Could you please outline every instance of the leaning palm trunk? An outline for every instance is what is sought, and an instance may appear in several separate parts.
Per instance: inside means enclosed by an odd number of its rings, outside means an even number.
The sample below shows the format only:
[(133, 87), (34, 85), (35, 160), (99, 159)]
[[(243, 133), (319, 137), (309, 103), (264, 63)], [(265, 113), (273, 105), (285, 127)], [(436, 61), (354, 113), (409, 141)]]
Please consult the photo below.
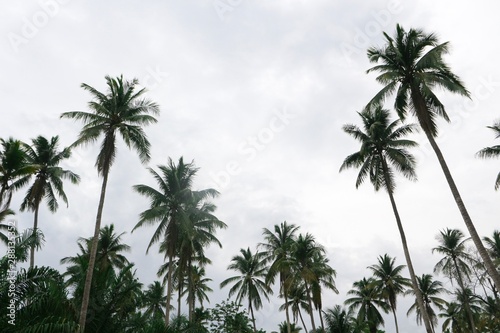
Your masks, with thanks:
[(434, 138), (433, 134), (429, 129), (428, 125), (429, 121), (425, 115), (428, 114), (427, 107), (423, 98), (417, 89), (412, 89), (412, 95), (411, 97), (416, 110), (417, 110), (417, 117), (421, 126), (425, 133), (437, 157), (455, 201), (461, 214), (465, 224), (478, 251), (483, 261), (487, 271), (493, 280), (496, 286), (496, 288), (500, 290), (500, 275), (496, 269), (476, 230), (463, 201), (446, 162), (442, 153)]
[[(396, 204), (390, 184), (391, 184), (390, 178), (388, 174), (388, 170), (387, 166), (383, 157), (382, 158), (382, 162), (386, 184), (387, 191), (390, 199), (393, 210), (395, 216), (403, 247), (405, 257), (408, 268), (413, 289), (415, 293), (417, 304), (421, 311), (423, 320), (427, 333), (432, 333), (432, 330), (429, 317), (428, 317), (424, 303), (422, 294), (419, 289), (416, 277), (408, 248), (405, 234)], [(397, 328), (397, 321), (396, 326)]]
[[(38, 227), (38, 219), (39, 207), (39, 203), (37, 203), (37, 204), (34, 211), (34, 219), (33, 234), (36, 235)], [(34, 267), (35, 246), (35, 245), (36, 244), (32, 244), (30, 251), (30, 269), (33, 269)]]
[(93, 274), (96, 258), (98, 243), (101, 222), (104, 203), (109, 172), (107, 171), (103, 173), (103, 180), (98, 208), (97, 213), (94, 234), (91, 244), (89, 256), (89, 262), (85, 282), (84, 290), (81, 307), (79, 320), (80, 332), (84, 333), (85, 329), (87, 313), (90, 296), (90, 291), (92, 282)]
[(313, 308), (312, 302), (311, 299), (310, 291), (308, 283), (305, 280), (304, 282), (306, 290), (306, 293), (308, 300), (310, 311), (309, 311), (310, 313), (312, 329), (314, 331), (316, 331), (316, 327), (314, 319)]
[[(395, 323), (396, 333), (399, 333), (398, 320), (397, 322), (396, 310), (392, 303), (391, 305), (391, 308), (393, 315)], [(432, 324), (431, 327), (432, 329)]]
[(306, 328), (305, 322), (303, 318), (302, 313), (299, 307), (298, 311), (300, 319), (304, 329), (305, 333), (308, 333), (307, 326)]

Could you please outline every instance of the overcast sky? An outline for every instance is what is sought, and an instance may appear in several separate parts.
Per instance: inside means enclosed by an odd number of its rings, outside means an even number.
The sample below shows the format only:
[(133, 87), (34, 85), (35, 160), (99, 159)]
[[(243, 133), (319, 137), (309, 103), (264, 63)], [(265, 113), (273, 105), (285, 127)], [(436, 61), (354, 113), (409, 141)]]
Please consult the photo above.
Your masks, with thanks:
[[(311, 232), (326, 248), (337, 277), (338, 295), (326, 294), (324, 308), (342, 303), (353, 282), (371, 274), (365, 267), (377, 263), (377, 256), (387, 253), (396, 257), (398, 265), (406, 263), (388, 197), (385, 192), (375, 193), (370, 183), (355, 190), (356, 171), (337, 172), (344, 158), (360, 147), (340, 129), (344, 123), (360, 124), (356, 113), (382, 88), (366, 70), (372, 66), (366, 58), (366, 48), (383, 44), (382, 30), (393, 35), (396, 23), (437, 33), (441, 41), (450, 41), (452, 48), (446, 59), (471, 92), (472, 100), (437, 91), (451, 118), (451, 123), (440, 122), (440, 144), (479, 233), (484, 237), (500, 227), (498, 222), (500, 194), (493, 187), (499, 167), (497, 160), (479, 160), (473, 156), (482, 147), (498, 144), (487, 126), (499, 119), (500, 69), (496, 64), (500, 53), (498, 15), (500, 5), (494, 0), (472, 4), (468, 1), (401, 1), (277, 0), (115, 1), (44, 0), (2, 2), (0, 13), (0, 94), (1, 104), (0, 138), (14, 137), (26, 141), (40, 134), (48, 137), (59, 134), (63, 147), (73, 143), (82, 124), (58, 118), (63, 111), (86, 110), (90, 95), (79, 86), (83, 82), (105, 92), (105, 75), (136, 78), (149, 90), (147, 96), (162, 107), (158, 123), (145, 129), (152, 144), (152, 167), (167, 163), (167, 158), (193, 160), (200, 169), (194, 184), (195, 190), (214, 186), (222, 193), (216, 201), (218, 217), (230, 226), (217, 234), (224, 247), (207, 251), (214, 264), (206, 269), (212, 282), (211, 306), (227, 298), (228, 288), (219, 291), (218, 283), (235, 273), (226, 271), (227, 265), (240, 248), (254, 247), (262, 240), (261, 231), (285, 220), (301, 226), (302, 233)], [(422, 134), (413, 136), (422, 146), (412, 152), (418, 157), (418, 183), (399, 178), (396, 196), (417, 274), (430, 273), (439, 257), (431, 254), (437, 232), (446, 227), (466, 230), (436, 159)], [(81, 185), (64, 185), (70, 204), (52, 216), (44, 206), (40, 213), (40, 225), (47, 243), (35, 259), (37, 264), (58, 267), (60, 258), (77, 254), (77, 238), (92, 235), (101, 181), (94, 167), (98, 146), (76, 149), (64, 166), (81, 175)], [(144, 228), (130, 233), (148, 202), (130, 189), (135, 184), (156, 185), (136, 155), (120, 144), (117, 159), (111, 171), (102, 225), (114, 223), (118, 232), (126, 232), (123, 241), (133, 247), (128, 258), (136, 264), (138, 276), (145, 285), (153, 282), (162, 260), (155, 246), (148, 255), (144, 254), (154, 228)], [(257, 326), (272, 331), (284, 318), (284, 313), (277, 313), (281, 300), (274, 298), (257, 314)], [(402, 333), (417, 332), (413, 317), (405, 318), (411, 299), (400, 300), (398, 314)], [(17, 214), (20, 229), (32, 227), (32, 213)], [(17, 208), (24, 191), (15, 196), (12, 208)], [(386, 317), (387, 332), (394, 330), (391, 317)]]

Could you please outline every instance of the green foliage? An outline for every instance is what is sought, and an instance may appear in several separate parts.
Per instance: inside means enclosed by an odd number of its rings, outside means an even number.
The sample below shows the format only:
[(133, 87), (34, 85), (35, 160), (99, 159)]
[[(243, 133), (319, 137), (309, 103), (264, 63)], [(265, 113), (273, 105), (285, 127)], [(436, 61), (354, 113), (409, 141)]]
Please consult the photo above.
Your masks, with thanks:
[(239, 305), (234, 302), (228, 300), (216, 305), (213, 309), (210, 310), (210, 314), (209, 325), (211, 333), (249, 333), (253, 332), (247, 313), (241, 309), (241, 305)]

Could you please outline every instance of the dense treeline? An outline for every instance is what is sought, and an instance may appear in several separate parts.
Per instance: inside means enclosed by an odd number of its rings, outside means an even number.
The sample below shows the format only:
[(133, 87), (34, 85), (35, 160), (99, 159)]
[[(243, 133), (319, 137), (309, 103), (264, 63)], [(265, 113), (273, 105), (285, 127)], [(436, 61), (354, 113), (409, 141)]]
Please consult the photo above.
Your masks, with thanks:
[[(340, 169), (359, 168), (356, 187), (369, 180), (377, 191), (381, 189), (387, 192), (401, 240), (406, 264), (400, 264), (389, 254), (382, 254), (367, 269), (367, 275), (354, 282), (343, 304), (328, 304), (323, 297), (326, 291), (338, 293), (335, 281), (337, 271), (331, 266), (325, 247), (296, 224), (282, 222), (262, 231), (261, 242), (240, 249), (228, 264), (228, 277), (218, 283), (221, 289), (228, 289), (228, 301), (206, 308), (212, 289), (205, 268), (213, 262), (206, 254), (207, 247), (213, 244), (223, 247), (216, 232), (229, 226), (217, 217), (214, 201), (220, 194), (214, 189), (195, 189), (194, 180), (199, 169), (192, 162), (186, 163), (182, 157), (148, 170), (152, 179), (151, 184), (137, 184), (132, 189), (150, 202), (140, 215), (134, 229), (145, 228), (152, 232), (148, 250), (155, 244), (165, 263), (158, 268), (156, 282), (145, 287), (137, 277), (134, 264), (126, 257), (130, 247), (121, 240), (125, 231), (112, 224), (101, 226), (109, 175), (115, 160), (118, 139), (136, 153), (144, 165), (150, 160), (150, 144), (145, 133), (146, 126), (155, 123), (160, 110), (158, 105), (144, 97), (146, 89), (138, 89), (138, 80), (127, 81), (122, 77), (106, 77), (107, 91), (101, 92), (86, 84), (81, 86), (93, 96), (88, 105), (89, 111), (64, 112), (60, 117), (81, 122), (83, 127), (71, 147), (59, 148), (59, 137), (36, 136), (29, 144), (15, 138), (0, 138), (0, 241), (7, 245), (7, 254), (0, 259), (0, 304), (0, 328), (5, 332), (261, 332), (254, 316), (276, 291), (282, 302), (280, 309), (284, 321), (276, 329), (280, 332), (376, 333), (383, 329), (385, 313), (391, 315), (398, 333), (398, 298), (406, 296), (415, 300), (406, 313), (428, 332), (468, 333), (500, 331), (500, 231), (480, 237), (477, 232), (437, 143), (436, 117), (448, 118), (445, 108), (433, 91), (436, 86), (469, 98), (469, 91), (441, 58), (448, 52), (448, 43), (439, 43), (435, 35), (412, 29), (406, 31), (398, 24), (394, 37), (385, 34), (386, 46), (368, 49), (369, 60), (377, 64), (367, 72), (378, 72), (377, 81), (385, 86), (359, 113), (362, 125), (346, 124), (342, 130), (361, 143), (359, 150), (346, 157)], [(404, 208), (397, 207), (395, 193), (397, 173), (411, 180), (416, 180), (416, 161), (410, 150), (418, 144), (406, 137), (418, 128), (423, 131), (436, 154), (470, 236), (458, 229), (438, 230), (435, 247), (428, 250), (441, 256), (432, 272), (419, 272), (414, 269), (404, 230)], [(38, 219), (40, 209), (45, 206), (55, 214), (61, 201), (69, 203), (64, 190), (65, 183), (79, 184), (81, 178), (72, 170), (65, 170), (60, 165), (71, 156), (71, 151), (99, 141), (100, 148), (95, 165), (102, 182), (93, 235), (77, 239), (79, 253), (60, 259), (66, 270), (62, 272), (50, 267), (37, 266), (35, 252), (44, 249), (43, 222)], [(28, 188), (18, 210), (33, 212), (33, 228), (18, 231), (12, 222), (15, 212), (11, 206), (13, 196)], [(478, 157), (500, 157), (500, 146), (486, 147), (477, 153)], [(394, 93), (397, 120), (391, 120), (391, 111), (383, 108), (383, 102)], [(404, 123), (409, 112), (415, 116), (417, 124)], [(500, 122), (490, 127), (500, 137)], [(25, 262), (28, 267), (17, 270), (17, 265)], [(494, 187), (500, 187), (500, 173)]]

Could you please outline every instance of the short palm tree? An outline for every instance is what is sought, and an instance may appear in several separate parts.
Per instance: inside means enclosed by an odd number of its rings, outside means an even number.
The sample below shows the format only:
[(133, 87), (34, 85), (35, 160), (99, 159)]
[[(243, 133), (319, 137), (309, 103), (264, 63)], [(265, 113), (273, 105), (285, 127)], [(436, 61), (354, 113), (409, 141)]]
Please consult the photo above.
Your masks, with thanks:
[(279, 309), (281, 311), (287, 308), (291, 310), (294, 323), (297, 323), (299, 318), (304, 329), (307, 333), (307, 327), (303, 318), (301, 309), (302, 310), (309, 314), (312, 310), (309, 303), (309, 299), (306, 294), (305, 287), (304, 283), (300, 281), (293, 281), (294, 283), (287, 287), (288, 293), (287, 302), (281, 305)]
[(149, 285), (147, 290), (143, 294), (143, 304), (142, 304), (145, 309), (144, 315), (150, 318), (159, 319), (163, 318), (163, 315), (166, 304), (165, 293), (165, 285), (159, 282), (160, 281), (156, 281)]
[(428, 34), (420, 30), (411, 29), (407, 32), (398, 23), (394, 38), (384, 33), (386, 44), (383, 48), (372, 47), (367, 51), (369, 60), (374, 63), (380, 63), (366, 72), (380, 72), (376, 80), (385, 86), (369, 103), (368, 106), (381, 105), (387, 97), (395, 93), (396, 97), (394, 107), (400, 118), (405, 119), (409, 111), (413, 112), (426, 136), (437, 157), (456, 203), (474, 243), (485, 265), (497, 288), (500, 289), (500, 274), (495, 268), (477, 232), (463, 201), (442, 153), (435, 140), (438, 133), (436, 118), (440, 117), (449, 122), (445, 107), (432, 90), (437, 87), (467, 97), (471, 96), (458, 76), (454, 74), (444, 60), (443, 55), (447, 54), (449, 50), (448, 42), (439, 43), (435, 34)]
[(290, 266), (291, 248), (296, 236), (295, 235), (299, 227), (293, 224), (289, 224), (285, 221), (278, 225), (274, 225), (274, 232), (264, 227), (263, 234), (265, 242), (259, 244), (263, 249), (263, 254), (271, 264), (270, 265), (266, 280), (268, 284), (273, 284), (277, 274), (279, 277), (279, 284), (280, 294), (284, 299), (286, 322), (289, 327), (290, 325), (290, 319), (288, 305), (288, 293), (290, 286), (286, 282), (291, 273), (290, 270)]
[[(439, 232), (441, 233), (437, 237), (439, 245), (432, 249), (432, 253), (436, 252), (444, 256), (435, 266), (434, 271), (438, 273), (442, 272), (452, 280), (455, 279), (458, 283), (461, 293), (466, 293), (467, 288), (466, 284), (466, 280), (469, 280), (471, 272), (470, 265), (473, 261), (473, 259), (466, 250), (465, 243), (468, 240), (460, 230), (447, 228)], [(473, 333), (476, 333), (473, 313), (468, 302), (468, 298), (464, 297), (464, 307)]]
[(242, 300), (246, 298), (255, 333), (257, 332), (254, 313), (254, 309), (257, 310), (262, 307), (262, 296), (269, 300), (269, 296), (272, 292), (271, 288), (265, 283), (266, 271), (267, 271), (266, 260), (261, 252), (256, 252), (254, 255), (248, 247), (247, 249), (240, 249), (241, 254), (233, 257), (230, 264), (227, 269), (236, 271), (239, 275), (233, 276), (221, 282), (220, 287), (222, 288), (230, 284), (233, 284), (229, 291), (229, 297), (236, 295), (236, 303), (241, 304)]
[(332, 308), (328, 308), (325, 312), (325, 318), (327, 329), (325, 332), (332, 333), (355, 333), (356, 319), (352, 310), (346, 309), (340, 305), (336, 305)]
[(34, 171), (32, 167), (26, 163), (26, 144), (13, 138), (6, 139), (0, 139), (1, 150), (0, 151), (0, 208), (5, 209), (9, 208), (13, 191), (17, 190), (27, 184)]
[(82, 301), (79, 320), (81, 332), (85, 332), (85, 324), (92, 280), (93, 269), (95, 262), (98, 241), (109, 173), (115, 159), (117, 151), (117, 135), (121, 136), (127, 146), (136, 150), (142, 163), (148, 162), (150, 158), (150, 144), (142, 127), (158, 121), (152, 115), (160, 114), (158, 104), (144, 98), (145, 89), (136, 90), (138, 83), (136, 79), (129, 81), (124, 80), (122, 76), (115, 78), (105, 76), (108, 91), (103, 93), (86, 84), (81, 84), (82, 88), (90, 92), (93, 98), (89, 105), (91, 112), (75, 111), (62, 113), (61, 117), (82, 121), (84, 125), (76, 141), (72, 146), (79, 146), (94, 143), (102, 136), (101, 148), (95, 165), (99, 174), (103, 179), (97, 213), (88, 269), (85, 281), (85, 288)]
[[(147, 252), (153, 244), (161, 242), (160, 250), (164, 252), (168, 259), (167, 270), (167, 304), (165, 316), (165, 322), (168, 327), (170, 319), (170, 303), (173, 287), (174, 258), (178, 256), (180, 247), (184, 249), (188, 248), (190, 256), (196, 252), (194, 246), (200, 251), (200, 247), (212, 242), (218, 242), (213, 233), (217, 227), (226, 227), (224, 223), (215, 218), (212, 214), (214, 207), (204, 205), (206, 199), (217, 197), (218, 193), (215, 189), (207, 189), (193, 192), (192, 184), (198, 168), (192, 163), (185, 163), (182, 156), (176, 165), (169, 157), (168, 165), (158, 165), (159, 173), (152, 168), (148, 169), (158, 185), (158, 189), (147, 185), (135, 185), (134, 190), (150, 200), (150, 208), (140, 213), (140, 219), (133, 230), (146, 225), (158, 225), (147, 248)], [(194, 217), (199, 219), (198, 229), (193, 225)], [(183, 257), (177, 262), (184, 265), (187, 258)], [(201, 237), (196, 239), (195, 234)], [(184, 250), (184, 254), (189, 253)]]
[[(26, 146), (26, 163), (35, 169), (35, 180), (29, 188), (21, 205), (21, 211), (30, 210), (34, 212), (34, 216), (33, 231), (36, 232), (38, 225), (39, 207), (44, 198), (46, 201), (49, 209), (52, 213), (57, 212), (58, 206), (57, 195), (68, 205), (68, 200), (64, 191), (63, 184), (63, 180), (68, 180), (74, 184), (78, 184), (80, 177), (71, 171), (63, 169), (59, 164), (71, 156), (70, 148), (58, 149), (59, 143), (59, 136), (54, 136), (49, 140), (41, 135), (32, 140), (32, 147)], [(30, 255), (30, 268), (34, 268), (34, 262), (35, 248), (32, 247)]]
[[(424, 274), (420, 277), (417, 277), (419, 288), (424, 300), (424, 302), (427, 314), (431, 322), (433, 332), (435, 332), (435, 327), (438, 323), (437, 315), (432, 306), (438, 307), (437, 308), (442, 311), (445, 304), (445, 300), (439, 297), (440, 294), (447, 294), (448, 292), (443, 286), (442, 282), (433, 280), (432, 275), (428, 274)], [(416, 318), (417, 324), (422, 325), (422, 315), (416, 301), (412, 305), (407, 312), (407, 316), (416, 311)], [(410, 289), (405, 292), (405, 294), (415, 296), (414, 290)]]
[(346, 157), (339, 171), (349, 168), (360, 168), (355, 187), (359, 187), (368, 177), (377, 192), (381, 187), (387, 191), (395, 217), (403, 248), (407, 266), (409, 271), (413, 290), (416, 294), (419, 306), (424, 314), (424, 323), (428, 333), (432, 332), (430, 323), (425, 313), (423, 299), (419, 293), (418, 286), (404, 230), (394, 197), (395, 186), (394, 169), (400, 172), (407, 178), (411, 180), (416, 179), (415, 170), (415, 158), (405, 149), (418, 145), (413, 141), (403, 138), (414, 131), (414, 125), (401, 125), (400, 120), (389, 122), (389, 111), (377, 106), (372, 109), (365, 109), (359, 113), (363, 123), (363, 130), (354, 125), (344, 125), (343, 130), (361, 143), (360, 150)]
[(367, 323), (370, 333), (376, 333), (379, 326), (384, 325), (384, 320), (379, 310), (379, 309), (388, 314), (390, 306), (382, 296), (376, 287), (375, 279), (371, 278), (368, 279), (364, 278), (353, 283), (353, 288), (347, 294), (354, 296), (345, 300), (345, 304), (349, 306), (349, 311), (353, 311), (357, 310), (357, 317), (358, 321), (362, 321)]
[[(487, 147), (479, 151), (476, 155), (481, 158), (491, 158), (500, 157), (500, 145), (494, 145), (496, 146)], [(486, 127), (491, 129), (495, 132), (496, 136), (495, 138), (500, 138), (500, 121), (498, 121), (492, 126), (491, 126)], [(497, 176), (495, 183), (495, 190), (498, 190), (500, 187), (500, 172)]]
[(8, 216), (13, 215), (14, 215), (14, 211), (10, 209), (6, 208), (0, 208), (0, 242), (2, 242), (6, 244), (7, 245), (9, 241), (11, 234), (12, 233), (17, 234), (17, 229), (15, 225), (8, 223), (3, 222)]
[(383, 256), (379, 256), (377, 264), (368, 267), (372, 272), (376, 285), (380, 292), (383, 298), (387, 300), (392, 311), (395, 323), (396, 331), (398, 333), (399, 331), (398, 323), (396, 314), (397, 300), (398, 295), (404, 294), (405, 288), (411, 286), (410, 280), (402, 276), (401, 273), (405, 267), (404, 265), (395, 266), (395, 258), (391, 258), (387, 253)]

